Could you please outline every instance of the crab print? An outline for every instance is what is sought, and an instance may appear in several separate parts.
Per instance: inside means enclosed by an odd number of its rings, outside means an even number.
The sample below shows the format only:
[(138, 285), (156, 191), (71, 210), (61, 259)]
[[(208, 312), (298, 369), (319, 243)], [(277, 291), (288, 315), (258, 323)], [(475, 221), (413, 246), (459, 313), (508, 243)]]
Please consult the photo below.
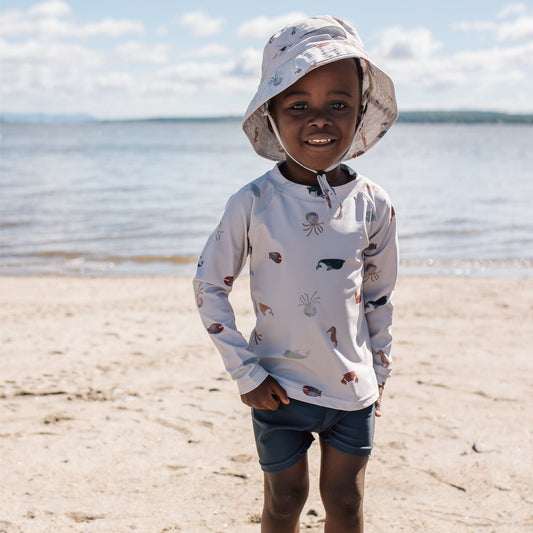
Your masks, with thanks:
[(269, 314), (272, 316), (274, 316), (274, 314), (271, 308), (268, 306), (260, 302), (258, 302), (258, 306), (261, 313), (265, 316), (268, 314)]
[(311, 317), (316, 315), (317, 311), (316, 304), (320, 304), (320, 298), (317, 294), (317, 290), (310, 296), (306, 293), (300, 296), (300, 304), (297, 306), (299, 307), (303, 306), (303, 311), (306, 316)]
[(363, 281), (365, 282), (370, 279), (370, 280), (375, 282), (375, 281), (379, 280), (380, 276), (379, 275), (381, 271), (377, 271), (377, 266), (373, 264), (370, 264), (365, 267), (365, 273), (363, 277)]
[(269, 259), (273, 261), (274, 263), (278, 264), (282, 262), (282, 257), (280, 253), (278, 252), (269, 252)]
[(344, 374), (341, 380), (341, 383), (346, 385), (350, 382), (358, 383), (358, 378), (355, 373), (354, 371), (350, 371), (350, 372)]
[(337, 327), (333, 326), (329, 329), (328, 328), (327, 333), (330, 333), (330, 338), (335, 348), (336, 348), (338, 344), (337, 341), (336, 332), (336, 328)]
[(320, 397), (322, 393), (322, 391), (314, 387), (309, 385), (306, 385), (302, 387), (302, 389), (303, 393), (308, 396), (313, 397)]
[(201, 282), (196, 289), (195, 297), (198, 308), (202, 307), (204, 302), (203, 301), (204, 290), (203, 285)]
[(387, 368), (390, 366), (390, 362), (387, 358), (382, 350), (378, 350), (374, 353), (380, 357), (381, 365), (383, 368)]
[(319, 215), (314, 212), (310, 212), (306, 214), (306, 218), (307, 224), (303, 223), (302, 222), (303, 230), (307, 232), (307, 238), (313, 233), (316, 235), (320, 235), (323, 231), (323, 227), (324, 223), (319, 221)]
[(224, 330), (224, 326), (222, 324), (218, 323), (212, 323), (207, 329), (208, 333), (213, 334), (217, 334), (223, 331)]

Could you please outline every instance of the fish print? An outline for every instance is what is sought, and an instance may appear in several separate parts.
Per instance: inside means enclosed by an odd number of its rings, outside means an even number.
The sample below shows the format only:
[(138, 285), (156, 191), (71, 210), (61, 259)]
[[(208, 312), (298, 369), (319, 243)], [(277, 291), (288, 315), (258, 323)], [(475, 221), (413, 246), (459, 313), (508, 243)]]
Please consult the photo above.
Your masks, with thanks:
[(300, 352), (296, 350), (286, 350), (283, 354), (283, 356), (288, 358), (295, 359), (304, 359), (308, 357), (310, 352), (308, 351), (304, 352)]
[(274, 263), (278, 264), (282, 262), (282, 257), (280, 253), (278, 252), (269, 252), (269, 259), (273, 261)]
[(320, 397), (322, 393), (322, 391), (314, 387), (309, 385), (306, 385), (302, 387), (302, 389), (303, 393), (308, 396), (313, 397)]
[(268, 306), (260, 302), (258, 302), (258, 306), (261, 313), (265, 316), (268, 314), (269, 314), (272, 316), (274, 316), (274, 314), (271, 308)]
[(212, 323), (207, 329), (208, 333), (213, 334), (218, 334), (224, 330), (224, 326), (222, 324), (218, 323)]
[(316, 271), (317, 270), (325, 268), (327, 271), (334, 270), (338, 270), (342, 268), (345, 262), (345, 260), (341, 259), (321, 259), (318, 263), (316, 267)]

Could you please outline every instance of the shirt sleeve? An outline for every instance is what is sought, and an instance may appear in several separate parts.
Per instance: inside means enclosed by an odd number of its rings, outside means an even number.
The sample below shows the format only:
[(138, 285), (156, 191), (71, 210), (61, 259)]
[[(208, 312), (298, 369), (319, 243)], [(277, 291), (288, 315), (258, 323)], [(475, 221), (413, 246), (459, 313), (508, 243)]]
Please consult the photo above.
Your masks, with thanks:
[(365, 310), (372, 348), (374, 369), (376, 374), (378, 385), (383, 385), (392, 372), (392, 362), (391, 351), (392, 339), (391, 330), (393, 310), (391, 299), (392, 293), (396, 283), (398, 271), (398, 245), (395, 213), (389, 197), (380, 189), (373, 197), (373, 201), (368, 204), (367, 219), (370, 223), (369, 246), (365, 251), (363, 283), (363, 294), (365, 305)]
[(234, 311), (229, 300), (229, 296), (233, 283), (244, 267), (248, 253), (248, 230), (253, 196), (248, 190), (236, 194), (229, 200), (219, 225), (208, 239), (200, 258), (196, 275), (193, 284), (197, 305), (203, 324), (221, 355), (226, 369), (238, 385), (240, 394), (244, 394), (254, 389), (264, 381), (268, 375), (265, 369), (258, 364), (258, 358), (248, 350), (248, 343), (236, 327)]

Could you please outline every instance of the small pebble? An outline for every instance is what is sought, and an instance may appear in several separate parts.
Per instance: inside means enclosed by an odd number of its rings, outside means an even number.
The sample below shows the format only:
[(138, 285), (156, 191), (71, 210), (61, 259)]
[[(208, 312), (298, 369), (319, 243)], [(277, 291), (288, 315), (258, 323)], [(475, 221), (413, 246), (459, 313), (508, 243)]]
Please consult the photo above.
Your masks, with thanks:
[(509, 486), (505, 485), (502, 485), (498, 486), (498, 488), (500, 491), (509, 491), (512, 489)]
[(484, 453), (493, 451), (493, 449), (491, 448), (486, 444), (482, 442), (478, 441), (477, 441), (473, 444), (472, 448), (475, 452), (480, 453)]
[(307, 516), (313, 516), (317, 517), (318, 515), (317, 511), (313, 509), (311, 509), (307, 512)]

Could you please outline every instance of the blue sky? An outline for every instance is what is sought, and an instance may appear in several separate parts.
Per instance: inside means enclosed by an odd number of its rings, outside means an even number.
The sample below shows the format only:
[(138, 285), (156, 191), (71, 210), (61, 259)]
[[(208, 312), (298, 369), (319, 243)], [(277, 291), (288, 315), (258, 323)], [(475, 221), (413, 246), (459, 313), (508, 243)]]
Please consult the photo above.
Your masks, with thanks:
[(533, 113), (533, 3), (529, 1), (482, 0), (442, 1), (419, 0), (343, 1), (329, 2), (334, 12), (317, 1), (224, 2), (212, 0), (191, 2), (163, 0), (54, 0), (42, 2), (29, 0), (1, 0), (0, 29), (1, 92), (0, 109), (4, 112), (89, 113), (99, 118), (139, 118), (161, 116), (191, 116), (242, 115), (257, 86), (263, 46), (273, 32), (286, 24), (305, 16), (328, 14), (347, 20), (357, 28), (371, 56), (395, 81), (400, 110), (435, 109), (473, 109)]

